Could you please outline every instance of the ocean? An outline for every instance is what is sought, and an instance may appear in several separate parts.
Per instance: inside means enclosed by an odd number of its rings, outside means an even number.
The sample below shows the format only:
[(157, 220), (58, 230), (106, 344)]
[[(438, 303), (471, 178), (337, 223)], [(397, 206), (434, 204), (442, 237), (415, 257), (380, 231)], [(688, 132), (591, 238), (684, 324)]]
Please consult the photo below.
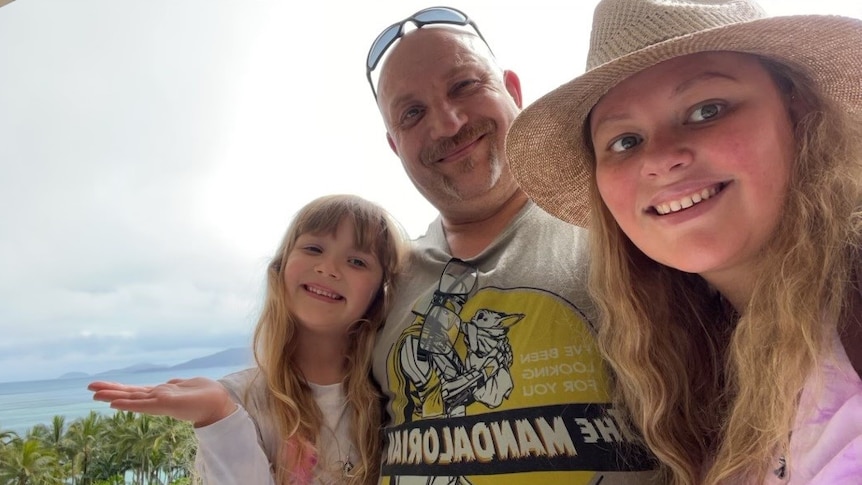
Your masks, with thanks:
[(187, 378), (201, 376), (215, 379), (242, 369), (248, 366), (231, 366), (194, 369), (113, 374), (109, 376), (93, 376), (74, 378), (0, 383), (0, 432), (11, 430), (23, 436), (27, 430), (38, 424), (50, 424), (55, 415), (62, 415), (66, 417), (66, 426), (76, 419), (85, 416), (94, 411), (107, 415), (112, 415), (116, 412), (109, 407), (108, 403), (93, 401), (92, 392), (87, 390), (87, 385), (94, 380), (105, 380), (119, 382), (126, 384), (151, 385), (162, 383), (172, 378)]

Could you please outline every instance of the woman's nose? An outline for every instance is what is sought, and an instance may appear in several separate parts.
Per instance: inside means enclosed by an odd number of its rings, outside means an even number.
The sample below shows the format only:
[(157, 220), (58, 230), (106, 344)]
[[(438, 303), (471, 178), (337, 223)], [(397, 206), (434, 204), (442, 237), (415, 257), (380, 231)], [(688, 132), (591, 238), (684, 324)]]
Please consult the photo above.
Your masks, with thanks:
[(660, 176), (690, 165), (694, 158), (693, 152), (680, 140), (671, 135), (656, 137), (647, 141), (648, 145), (645, 151), (641, 171), (642, 175), (650, 177)]

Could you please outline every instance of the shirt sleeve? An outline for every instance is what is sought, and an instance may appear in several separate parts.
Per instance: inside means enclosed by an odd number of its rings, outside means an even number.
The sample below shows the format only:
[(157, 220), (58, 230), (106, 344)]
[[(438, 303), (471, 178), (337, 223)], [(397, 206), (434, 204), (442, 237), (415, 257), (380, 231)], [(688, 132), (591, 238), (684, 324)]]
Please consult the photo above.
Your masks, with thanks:
[(205, 485), (274, 485), (271, 466), (259, 441), (254, 423), (245, 409), (239, 404), (236, 411), (227, 417), (208, 426), (197, 428), (194, 431), (198, 441), (198, 449), (194, 467)]

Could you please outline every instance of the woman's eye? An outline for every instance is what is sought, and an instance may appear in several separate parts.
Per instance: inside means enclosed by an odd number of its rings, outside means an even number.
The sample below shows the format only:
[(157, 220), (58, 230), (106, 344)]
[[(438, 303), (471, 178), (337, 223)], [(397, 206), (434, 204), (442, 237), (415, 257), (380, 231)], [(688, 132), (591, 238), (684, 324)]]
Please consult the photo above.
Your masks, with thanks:
[(712, 102), (704, 104), (695, 108), (689, 117), (689, 122), (700, 122), (709, 120), (719, 115), (724, 109), (724, 105)]
[(642, 141), (641, 137), (634, 135), (625, 135), (616, 139), (610, 146), (611, 150), (618, 153), (626, 151), (631, 149), (638, 145)]

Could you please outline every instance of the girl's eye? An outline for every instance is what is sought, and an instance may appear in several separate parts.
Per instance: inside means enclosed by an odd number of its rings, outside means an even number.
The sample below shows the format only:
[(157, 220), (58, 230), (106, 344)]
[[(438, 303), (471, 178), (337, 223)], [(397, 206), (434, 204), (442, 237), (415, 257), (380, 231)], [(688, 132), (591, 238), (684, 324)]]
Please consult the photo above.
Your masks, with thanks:
[(638, 145), (642, 140), (641, 136), (633, 135), (624, 135), (618, 138), (611, 143), (610, 148), (613, 152), (620, 153), (631, 149)]
[(359, 258), (350, 258), (348, 261), (351, 265), (364, 268), (365, 267), (367, 267), (367, 263), (363, 260)]
[(302, 249), (307, 252), (317, 254), (319, 254), (323, 252), (321, 248), (317, 246), (311, 245), (307, 245), (309, 246), (304, 246)]
[(709, 120), (719, 115), (725, 109), (724, 105), (714, 102), (709, 102), (695, 108), (689, 116), (688, 121), (697, 123)]

